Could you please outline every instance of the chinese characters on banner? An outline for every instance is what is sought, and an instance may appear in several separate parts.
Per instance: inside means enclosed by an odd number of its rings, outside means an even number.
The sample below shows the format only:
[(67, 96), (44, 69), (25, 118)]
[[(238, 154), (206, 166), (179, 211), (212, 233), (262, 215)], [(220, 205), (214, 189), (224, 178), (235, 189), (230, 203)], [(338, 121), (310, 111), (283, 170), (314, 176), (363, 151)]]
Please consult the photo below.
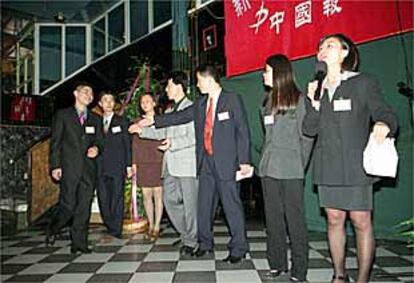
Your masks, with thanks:
[(315, 54), (317, 45), (320, 38), (328, 34), (337, 33), (343, 33), (357, 43), (364, 42), (403, 32), (414, 30), (412, 13), (413, 9), (413, 1), (398, 0), (394, 1), (375, 0), (365, 1), (335, 0), (225, 0), (225, 7), (226, 34), (225, 41), (227, 64), (227, 76), (237, 75), (262, 68), (264, 60), (271, 54), (283, 53), (292, 59), (297, 59), (310, 56)]
[(16, 95), (13, 100), (11, 107), (10, 120), (15, 121), (25, 122), (29, 121), (33, 121), (35, 118), (36, 101), (31, 97), (18, 96)]

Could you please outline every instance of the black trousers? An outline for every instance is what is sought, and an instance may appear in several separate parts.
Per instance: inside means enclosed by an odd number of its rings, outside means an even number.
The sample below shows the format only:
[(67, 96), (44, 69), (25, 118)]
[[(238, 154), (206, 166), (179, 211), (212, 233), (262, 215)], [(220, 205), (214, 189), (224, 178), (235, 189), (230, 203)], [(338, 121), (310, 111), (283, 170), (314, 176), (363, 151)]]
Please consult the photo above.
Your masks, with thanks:
[(76, 184), (64, 179), (61, 180), (61, 185), (59, 197), (59, 201), (56, 213), (53, 216), (49, 225), (49, 229), (52, 234), (58, 233), (61, 229), (69, 224), (71, 225), (71, 234), (72, 246), (76, 248), (88, 248), (88, 243), (87, 239), (91, 208), (95, 184), (91, 178), (81, 177), (80, 181)]
[(104, 223), (109, 233), (115, 236), (121, 236), (122, 234), (123, 221), (124, 199), (124, 176), (121, 175), (117, 176), (107, 176), (103, 175), (99, 177), (97, 193), (99, 206), (101, 215)]
[(220, 180), (215, 167), (213, 158), (206, 154), (200, 171), (199, 182), (198, 207), (198, 237), (201, 250), (212, 250), (214, 246), (214, 236), (212, 226), (212, 222), (219, 198), (222, 203), (223, 208), (226, 219), (229, 226), (231, 237), (228, 247), (232, 256), (243, 256), (248, 250), (248, 244), (246, 239), (245, 222), (243, 208), (240, 196), (240, 185), (234, 180)]
[(269, 265), (271, 269), (284, 270), (288, 270), (287, 249), (288, 246), (286, 241), (287, 233), (289, 235), (291, 246), (292, 266), (291, 275), (301, 280), (306, 280), (308, 264), (308, 239), (305, 215), (304, 192), (304, 183), (303, 179), (276, 179), (268, 177), (263, 177), (262, 183), (267, 232), (267, 254)]

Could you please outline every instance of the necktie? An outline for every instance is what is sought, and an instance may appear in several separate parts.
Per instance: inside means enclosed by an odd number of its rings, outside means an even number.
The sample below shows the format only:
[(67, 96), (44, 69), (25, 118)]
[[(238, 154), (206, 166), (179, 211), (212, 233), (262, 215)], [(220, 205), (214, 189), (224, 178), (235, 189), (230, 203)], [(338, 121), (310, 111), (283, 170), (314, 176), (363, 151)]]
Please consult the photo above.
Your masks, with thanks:
[(105, 134), (108, 132), (109, 126), (109, 122), (106, 118), (104, 121), (104, 125), (103, 129)]
[(81, 125), (82, 127), (85, 121), (85, 112), (80, 112), (79, 115), (79, 121)]
[(206, 116), (204, 132), (204, 147), (206, 151), (209, 155), (213, 154), (212, 140), (213, 130), (213, 100), (211, 97), (209, 100), (209, 104)]

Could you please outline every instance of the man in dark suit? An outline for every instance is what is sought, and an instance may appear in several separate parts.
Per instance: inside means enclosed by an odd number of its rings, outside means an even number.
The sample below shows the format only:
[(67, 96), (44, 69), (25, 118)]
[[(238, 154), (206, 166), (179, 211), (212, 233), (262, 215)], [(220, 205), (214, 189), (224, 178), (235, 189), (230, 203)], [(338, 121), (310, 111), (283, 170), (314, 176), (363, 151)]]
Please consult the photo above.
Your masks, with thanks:
[(157, 128), (181, 124), (194, 121), (196, 133), (196, 145), (197, 171), (199, 178), (198, 215), (199, 250), (194, 255), (203, 256), (213, 251), (213, 242), (212, 217), (217, 205), (217, 194), (221, 201), (232, 238), (228, 246), (230, 250), (229, 256), (224, 260), (234, 264), (241, 261), (248, 249), (245, 232), (245, 222), (242, 204), (239, 193), (240, 187), (236, 180), (236, 173), (239, 169), (242, 175), (247, 175), (250, 170), (250, 142), (249, 131), (244, 108), (240, 96), (222, 90), (218, 71), (211, 65), (204, 65), (197, 68), (197, 86), (202, 94), (208, 94), (198, 98), (192, 106), (180, 111), (155, 117), (155, 121), (143, 120), (139, 126), (144, 127), (154, 122)]
[(124, 203), (124, 188), (125, 174), (129, 179), (132, 175), (131, 152), (131, 140), (128, 131), (128, 121), (123, 117), (119, 116), (114, 113), (115, 99), (114, 95), (108, 92), (102, 92), (100, 95), (99, 104), (103, 111), (103, 116), (102, 121), (104, 136), (104, 151), (98, 158), (98, 199), (101, 215), (104, 223), (107, 228), (109, 234), (117, 238), (122, 238), (123, 215)]
[(99, 117), (86, 108), (93, 100), (93, 91), (91, 86), (86, 83), (79, 83), (74, 90), (75, 102), (74, 106), (57, 111), (52, 128), (52, 133), (50, 145), (50, 168), (53, 179), (60, 182), (60, 188), (59, 201), (56, 212), (53, 216), (48, 226), (46, 240), (46, 244), (53, 244), (54, 240), (54, 235), (71, 221), (71, 252), (75, 253), (78, 251), (85, 253), (89, 253), (87, 238), (91, 207), (94, 190), (96, 183), (96, 158), (102, 149), (102, 127)]

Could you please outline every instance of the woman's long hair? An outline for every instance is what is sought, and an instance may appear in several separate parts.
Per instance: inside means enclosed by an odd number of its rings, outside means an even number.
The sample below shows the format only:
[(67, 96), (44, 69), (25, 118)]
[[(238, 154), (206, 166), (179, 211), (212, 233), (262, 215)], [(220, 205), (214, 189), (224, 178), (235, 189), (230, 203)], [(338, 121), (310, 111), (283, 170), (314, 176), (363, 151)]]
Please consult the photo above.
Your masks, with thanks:
[(296, 84), (294, 80), (294, 76), (291, 64), (289, 60), (286, 56), (281, 54), (277, 54), (267, 58), (266, 63), (268, 65), (272, 68), (273, 74), (273, 86), (269, 93), (268, 93), (266, 101), (264, 103), (267, 112), (271, 112), (275, 114), (284, 114), (291, 109), (295, 109), (299, 99), (300, 91)]

